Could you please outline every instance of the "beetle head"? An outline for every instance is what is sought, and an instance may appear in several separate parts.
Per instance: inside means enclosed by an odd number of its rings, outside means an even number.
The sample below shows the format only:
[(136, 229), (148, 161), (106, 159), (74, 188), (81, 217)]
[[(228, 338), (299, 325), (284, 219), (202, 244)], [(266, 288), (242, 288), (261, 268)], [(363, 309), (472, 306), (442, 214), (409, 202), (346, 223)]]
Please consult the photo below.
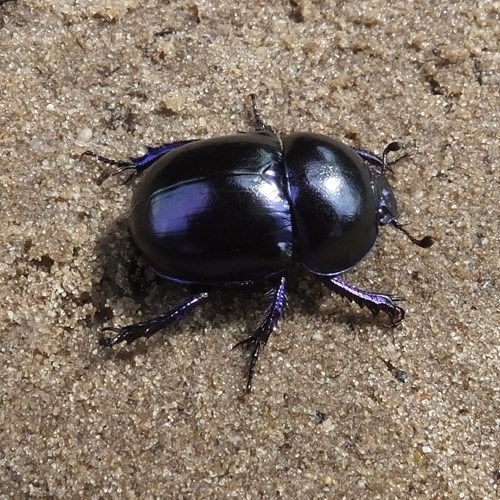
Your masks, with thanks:
[(379, 225), (383, 226), (388, 224), (397, 219), (398, 215), (397, 203), (391, 187), (384, 173), (381, 172), (372, 174), (372, 187), (378, 206), (377, 208), (378, 220)]
[(386, 176), (386, 171), (391, 171), (387, 158), (389, 153), (400, 150), (400, 144), (397, 142), (390, 142), (384, 149), (381, 157), (377, 158), (378, 165), (371, 168), (372, 187), (377, 205), (378, 224), (382, 226), (386, 225), (397, 219), (398, 216), (397, 203), (391, 187)]

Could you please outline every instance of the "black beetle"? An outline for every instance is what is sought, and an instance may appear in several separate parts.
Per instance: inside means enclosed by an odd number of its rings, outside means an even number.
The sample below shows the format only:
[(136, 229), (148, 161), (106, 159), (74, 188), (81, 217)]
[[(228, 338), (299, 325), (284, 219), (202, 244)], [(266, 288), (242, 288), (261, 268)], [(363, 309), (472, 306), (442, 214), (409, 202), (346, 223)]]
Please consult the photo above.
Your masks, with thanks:
[(426, 248), (433, 243), (429, 235), (420, 240), (413, 237), (398, 223), (396, 201), (386, 177), (388, 153), (400, 149), (397, 143), (388, 144), (381, 157), (366, 150), (352, 148), (332, 138), (312, 133), (298, 133), (280, 136), (264, 123), (257, 108), (255, 95), (251, 95), (256, 128), (254, 132), (203, 140), (181, 141), (149, 149), (144, 156), (126, 161), (111, 160), (89, 151), (83, 153), (120, 168), (118, 172), (131, 169), (135, 175), (147, 170), (135, 191), (129, 220), (129, 230), (136, 245), (159, 276), (184, 285), (195, 285), (199, 291), (165, 314), (147, 321), (122, 327), (105, 328), (117, 334), (112, 339), (103, 339), (103, 344), (109, 346), (150, 336), (183, 316), (207, 300), (213, 286), (234, 285), (244, 286), (265, 280), (275, 283), (269, 293), (270, 306), (262, 323), (250, 336), (236, 345), (246, 345), (252, 348), (246, 388), (249, 392), (259, 354), (282, 316), (286, 303), (286, 272), (296, 260), (339, 295), (368, 308), (375, 316), (382, 310), (390, 316), (393, 327), (404, 318), (404, 310), (395, 304), (397, 297), (363, 291), (343, 282), (338, 276), (361, 261), (375, 244), (379, 227), (389, 224), (401, 230), (416, 244)]

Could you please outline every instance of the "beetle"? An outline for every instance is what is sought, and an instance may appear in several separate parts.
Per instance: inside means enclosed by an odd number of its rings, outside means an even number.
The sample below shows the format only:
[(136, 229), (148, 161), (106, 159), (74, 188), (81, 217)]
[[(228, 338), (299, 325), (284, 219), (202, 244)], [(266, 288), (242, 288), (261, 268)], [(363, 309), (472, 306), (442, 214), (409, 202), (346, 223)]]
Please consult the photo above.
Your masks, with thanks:
[(392, 327), (404, 319), (404, 311), (397, 303), (399, 297), (360, 290), (340, 279), (340, 275), (356, 265), (369, 253), (377, 240), (379, 227), (390, 225), (400, 230), (420, 247), (429, 247), (433, 242), (432, 237), (414, 238), (398, 221), (397, 203), (386, 176), (388, 154), (401, 148), (397, 142), (390, 143), (380, 156), (367, 150), (354, 148), (328, 136), (304, 132), (280, 135), (264, 122), (257, 106), (256, 95), (251, 96), (255, 131), (216, 138), (179, 141), (148, 149), (145, 155), (125, 161), (116, 161), (89, 151), (82, 153), (119, 168), (118, 172), (131, 170), (135, 176), (144, 173), (134, 192), (128, 223), (131, 236), (142, 255), (160, 277), (182, 285), (195, 286), (198, 291), (164, 314), (143, 322), (120, 327), (112, 326), (103, 330), (115, 332), (114, 337), (101, 339), (106, 347), (150, 336), (181, 318), (208, 300), (214, 287), (231, 285), (246, 286), (262, 281), (273, 282), (268, 294), (270, 305), (262, 322), (249, 336), (234, 346), (247, 346), (251, 352), (245, 392), (250, 391), (259, 355), (282, 316), (286, 305), (287, 274), (293, 262), (297, 262), (337, 294), (368, 309), (376, 316), (382, 311), (389, 316)]

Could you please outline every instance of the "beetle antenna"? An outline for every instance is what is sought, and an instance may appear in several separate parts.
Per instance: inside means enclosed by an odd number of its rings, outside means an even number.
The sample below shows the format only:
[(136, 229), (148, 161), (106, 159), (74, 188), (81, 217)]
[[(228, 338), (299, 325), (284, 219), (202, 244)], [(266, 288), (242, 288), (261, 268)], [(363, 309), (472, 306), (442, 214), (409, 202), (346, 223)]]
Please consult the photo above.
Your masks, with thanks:
[(254, 118), (254, 126), (257, 131), (268, 131), (273, 132), (272, 127), (265, 123), (261, 115), (257, 100), (257, 97), (255, 93), (251, 93), (249, 96), (251, 100), (252, 104), (252, 110)]
[(428, 235), (427, 235), (420, 239), (417, 238), (410, 234), (408, 230), (395, 219), (390, 222), (392, 226), (399, 230), (404, 234), (415, 244), (423, 248), (428, 248), (433, 245), (435, 239)]
[[(393, 162), (389, 163), (387, 159), (389, 153), (399, 151), (401, 148), (401, 144), (398, 142), (394, 141), (394, 142), (389, 143), (384, 149), (382, 153), (382, 159), (383, 163), (382, 168), (382, 172), (383, 174), (384, 170), (388, 170), (392, 172), (392, 169), (390, 165), (395, 162)], [(402, 155), (401, 157), (394, 161), (397, 161), (403, 157)]]

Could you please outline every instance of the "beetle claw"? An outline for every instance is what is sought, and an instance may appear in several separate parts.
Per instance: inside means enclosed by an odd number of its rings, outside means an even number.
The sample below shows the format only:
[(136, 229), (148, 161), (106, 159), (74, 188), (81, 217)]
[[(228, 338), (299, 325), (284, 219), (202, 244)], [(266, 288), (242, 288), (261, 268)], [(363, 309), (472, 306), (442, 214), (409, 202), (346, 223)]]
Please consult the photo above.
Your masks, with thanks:
[(405, 301), (405, 298), (401, 296), (397, 295), (388, 295), (392, 301), (396, 302), (400, 302)]
[(261, 131), (274, 132), (272, 127), (264, 122), (260, 113), (260, 110), (257, 101), (257, 97), (255, 93), (250, 93), (249, 97), (251, 101), (255, 127), (256, 131)]
[(104, 348), (107, 348), (112, 347), (112, 339), (102, 336), (99, 339), (99, 345)]
[(109, 331), (114, 332), (116, 335), (110, 338), (106, 337), (102, 337), (99, 342), (101, 346), (109, 348), (122, 342), (125, 341), (129, 343), (136, 339), (137, 335), (140, 330), (141, 324), (135, 325), (130, 325), (123, 327), (118, 327), (112, 326), (103, 328), (101, 332)]
[(234, 345), (233, 349), (239, 346), (245, 346), (246, 348), (251, 349), (251, 358), (247, 376), (247, 382), (245, 388), (245, 394), (249, 394), (251, 392), (252, 382), (255, 372), (260, 354), (266, 344), (268, 338), (270, 333), (264, 325), (261, 325), (253, 334)]
[(232, 346), (231, 350), (233, 350), (241, 346), (249, 347), (251, 344), (255, 344), (256, 343), (256, 339), (255, 335), (250, 335), (250, 336), (238, 342)]
[(405, 316), (405, 310), (399, 306), (395, 306), (395, 308), (394, 309), (390, 315), (390, 319), (391, 321), (389, 325), (390, 328), (393, 328), (399, 325), (403, 320)]

